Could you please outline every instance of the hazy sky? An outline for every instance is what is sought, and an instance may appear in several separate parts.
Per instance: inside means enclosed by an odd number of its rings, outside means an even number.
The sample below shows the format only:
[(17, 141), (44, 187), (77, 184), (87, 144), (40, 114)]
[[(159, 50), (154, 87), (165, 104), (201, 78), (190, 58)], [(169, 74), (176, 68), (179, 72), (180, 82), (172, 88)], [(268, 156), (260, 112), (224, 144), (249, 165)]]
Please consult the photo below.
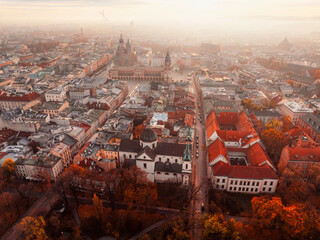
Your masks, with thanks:
[[(312, 31), (320, 30), (320, 0), (0, 0), (0, 24), (13, 23), (29, 24), (56, 23), (79, 23), (79, 24), (108, 22), (113, 24), (116, 23), (128, 23), (132, 21), (139, 24), (145, 23), (152, 24), (157, 24), (162, 23), (171, 26), (173, 23), (179, 26), (218, 26), (222, 28), (224, 24), (228, 27), (238, 28), (243, 22), (247, 28), (255, 27), (257, 23), (268, 22), (277, 22), (277, 25), (269, 25), (270, 29), (285, 23), (286, 27), (290, 26), (294, 29), (293, 23), (298, 24), (297, 27), (303, 28), (308, 27)], [(101, 11), (104, 11), (104, 17), (102, 16)]]

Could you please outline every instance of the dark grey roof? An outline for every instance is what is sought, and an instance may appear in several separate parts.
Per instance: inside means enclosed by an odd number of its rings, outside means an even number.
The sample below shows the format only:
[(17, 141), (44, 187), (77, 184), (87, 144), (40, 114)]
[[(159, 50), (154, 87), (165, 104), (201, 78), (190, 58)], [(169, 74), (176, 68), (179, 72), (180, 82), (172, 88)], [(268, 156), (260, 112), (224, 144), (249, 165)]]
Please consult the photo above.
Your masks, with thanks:
[(154, 151), (155, 150), (150, 149), (148, 146), (143, 149), (137, 154), (137, 158), (139, 158), (139, 156), (140, 156), (144, 153), (148, 156), (153, 160), (155, 159), (156, 155)]
[(318, 133), (320, 133), (320, 120), (316, 115), (312, 114), (307, 114), (300, 117), (306, 124), (307, 124), (315, 131)]
[(177, 163), (173, 163), (165, 162), (166, 163), (160, 162), (156, 162), (155, 165), (155, 171), (165, 172), (169, 172), (180, 173), (182, 172), (182, 165)]
[(132, 140), (125, 138), (126, 139), (122, 139), (120, 145), (119, 151), (126, 152), (134, 152), (138, 153), (142, 148), (140, 145), (140, 144), (139, 140)]
[(281, 114), (279, 112), (275, 111), (258, 110), (257, 110), (252, 110), (251, 113), (252, 111), (255, 115), (255, 116), (259, 117), (257, 116), (273, 117), (281, 117)]
[(77, 140), (67, 134), (64, 133), (64, 139), (61, 141), (70, 147), (71, 149), (73, 145), (77, 143)]
[[(156, 145), (158, 146), (153, 150), (152, 149), (148, 150), (148, 155), (151, 154), (151, 150), (156, 155), (165, 155), (170, 156), (183, 157), (184, 152), (186, 145), (184, 144), (170, 143), (160, 142)], [(141, 146), (140, 145), (139, 140), (122, 139), (120, 146), (119, 151), (124, 152), (134, 152), (138, 153), (143, 150)]]
[(140, 136), (140, 140), (144, 142), (153, 142), (157, 140), (157, 134), (152, 130), (153, 129), (147, 128), (143, 130)]
[(184, 151), (186, 146), (185, 144), (181, 144), (171, 143), (159, 142), (161, 143), (158, 143), (156, 148), (155, 151), (157, 155), (165, 155), (172, 156), (183, 157)]

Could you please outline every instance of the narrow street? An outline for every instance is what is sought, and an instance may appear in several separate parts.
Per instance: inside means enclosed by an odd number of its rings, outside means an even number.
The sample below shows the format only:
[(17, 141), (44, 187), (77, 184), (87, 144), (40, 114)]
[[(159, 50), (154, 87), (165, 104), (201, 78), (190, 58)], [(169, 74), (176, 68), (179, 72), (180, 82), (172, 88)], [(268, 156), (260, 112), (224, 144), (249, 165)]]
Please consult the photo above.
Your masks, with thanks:
[[(195, 80), (192, 80), (193, 87), (194, 87), (197, 100), (196, 105), (195, 113), (196, 117), (195, 122), (195, 134), (199, 138), (195, 137), (194, 151), (193, 172), (193, 183), (196, 188), (200, 188), (195, 201), (192, 209), (194, 218), (193, 220), (196, 221), (201, 217), (203, 213), (201, 210), (201, 205), (204, 204), (205, 210), (207, 210), (208, 202), (207, 196), (208, 190), (207, 162), (207, 158), (205, 132), (205, 121), (203, 111), (203, 104), (201, 101), (201, 97), (199, 93), (199, 89), (196, 88)], [(193, 232), (194, 240), (197, 235), (197, 240), (201, 234), (198, 223), (196, 224)], [(197, 159), (196, 155), (196, 151), (198, 151), (199, 155)]]

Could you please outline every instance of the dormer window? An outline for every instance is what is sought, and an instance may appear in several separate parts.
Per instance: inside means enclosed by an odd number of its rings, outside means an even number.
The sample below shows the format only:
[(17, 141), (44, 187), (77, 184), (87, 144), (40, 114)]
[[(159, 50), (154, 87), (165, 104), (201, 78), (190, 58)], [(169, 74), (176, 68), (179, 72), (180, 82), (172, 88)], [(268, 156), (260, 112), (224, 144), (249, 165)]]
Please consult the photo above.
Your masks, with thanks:
[(298, 155), (295, 155), (295, 158), (298, 158)]

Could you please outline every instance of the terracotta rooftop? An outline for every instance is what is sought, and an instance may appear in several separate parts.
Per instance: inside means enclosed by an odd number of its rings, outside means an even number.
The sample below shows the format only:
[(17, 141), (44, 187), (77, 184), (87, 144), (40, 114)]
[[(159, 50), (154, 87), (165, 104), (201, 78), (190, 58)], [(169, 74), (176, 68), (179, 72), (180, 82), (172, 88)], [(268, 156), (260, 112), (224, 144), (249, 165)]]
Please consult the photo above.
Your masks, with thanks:
[(29, 93), (22, 96), (11, 95), (7, 95), (7, 93), (3, 92), (0, 95), (0, 101), (15, 101), (28, 102), (36, 99), (40, 97), (40, 95), (34, 92)]

